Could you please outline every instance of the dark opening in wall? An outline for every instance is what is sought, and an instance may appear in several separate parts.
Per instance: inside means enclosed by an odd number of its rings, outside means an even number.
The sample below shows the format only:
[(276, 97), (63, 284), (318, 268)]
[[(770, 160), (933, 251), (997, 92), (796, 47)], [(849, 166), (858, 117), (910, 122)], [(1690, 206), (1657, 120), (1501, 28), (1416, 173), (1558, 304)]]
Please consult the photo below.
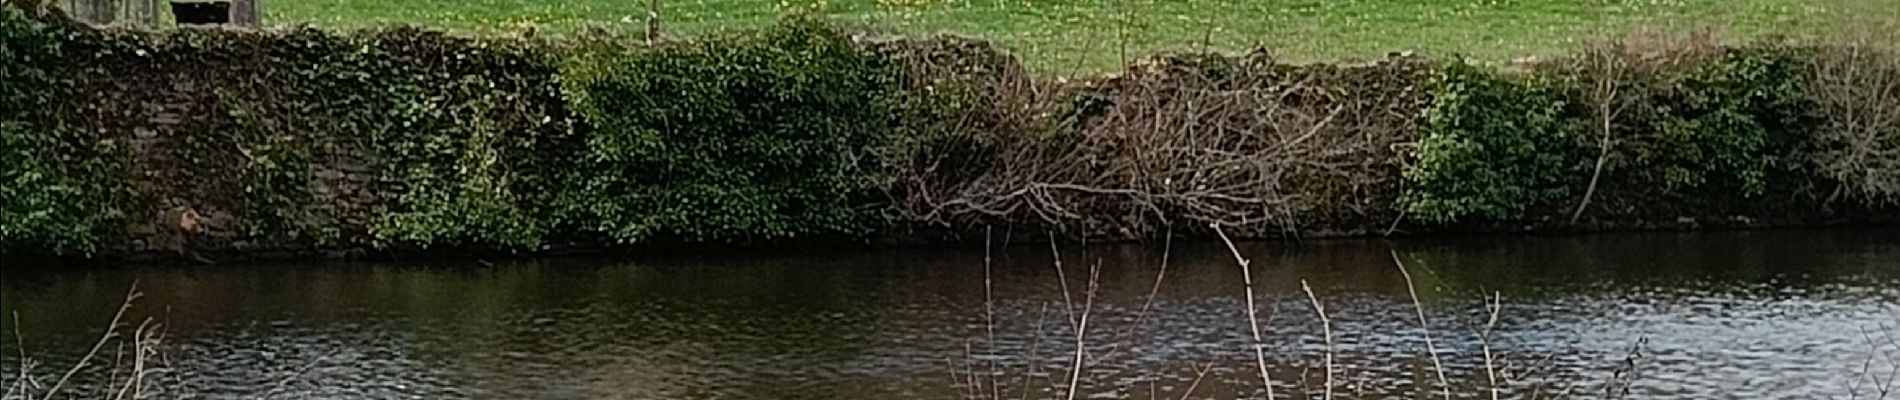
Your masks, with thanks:
[(172, 10), (177, 24), (182, 26), (193, 25), (223, 25), (231, 23), (231, 3), (227, 1), (193, 1), (189, 2), (171, 2)]

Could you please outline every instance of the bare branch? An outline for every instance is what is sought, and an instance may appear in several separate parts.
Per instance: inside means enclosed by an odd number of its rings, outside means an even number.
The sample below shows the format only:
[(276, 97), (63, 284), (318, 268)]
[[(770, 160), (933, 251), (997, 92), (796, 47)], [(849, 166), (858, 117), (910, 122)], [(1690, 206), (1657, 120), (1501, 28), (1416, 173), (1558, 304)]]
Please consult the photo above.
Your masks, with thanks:
[(1249, 260), (1242, 256), (1233, 242), (1217, 224), (1209, 227), (1216, 232), (1231, 251), (1243, 273), (1243, 281), (1245, 285), (1245, 302), (1247, 315), (1253, 338), (1253, 349), (1255, 354), (1258, 371), (1269, 400), (1275, 399), (1272, 381), (1264, 357), (1264, 340), (1257, 315), (1257, 306), (1255, 305), (1254, 282), (1251, 276), (1251, 264)]

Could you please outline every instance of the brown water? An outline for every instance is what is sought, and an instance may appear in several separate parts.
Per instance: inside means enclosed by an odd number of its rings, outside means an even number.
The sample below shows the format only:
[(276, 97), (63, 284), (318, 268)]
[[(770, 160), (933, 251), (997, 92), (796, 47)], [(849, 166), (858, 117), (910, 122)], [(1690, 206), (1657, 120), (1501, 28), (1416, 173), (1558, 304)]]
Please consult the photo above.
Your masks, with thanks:
[[(8, 314), (0, 341), (0, 387), (18, 381), (19, 347), (50, 365), (69, 363), (87, 349), (134, 280), (145, 294), (133, 313), (167, 323), (165, 398), (254, 399), (966, 398), (973, 387), (1010, 398), (1064, 395), (1075, 347), (1070, 315), (1046, 244), (997, 248), (990, 272), (994, 335), (986, 327), (984, 249), (973, 244), (956, 248), (500, 262), (256, 265), (187, 268), (47, 269), (9, 263), (0, 282), (0, 304)], [(1502, 294), (1502, 311), (1492, 336), (1510, 399), (1571, 388), (1572, 398), (1602, 398), (1613, 374), (1628, 370), (1630, 399), (1878, 398), (1875, 385), (1892, 381), (1900, 356), (1900, 231), (1839, 230), (1394, 241), (1330, 241), (1242, 244), (1242, 252), (1253, 258), (1268, 360), (1281, 399), (1324, 386), (1322, 325), (1299, 284), (1306, 279), (1330, 312), (1340, 398), (1439, 398), (1423, 336), (1392, 253), (1406, 259), (1419, 286), (1434, 339), (1458, 398), (1481, 398), (1483, 295)], [(1162, 244), (1062, 248), (1075, 308), (1089, 304), (1086, 363), (1077, 398), (1180, 398), (1190, 385), (1195, 399), (1262, 397), (1245, 316), (1242, 276), (1226, 247), (1206, 241), (1174, 244), (1156, 296), (1147, 302), (1164, 255)], [(1088, 269), (1099, 264), (1099, 293), (1086, 302)], [(1210, 367), (1197, 386), (1195, 366)]]

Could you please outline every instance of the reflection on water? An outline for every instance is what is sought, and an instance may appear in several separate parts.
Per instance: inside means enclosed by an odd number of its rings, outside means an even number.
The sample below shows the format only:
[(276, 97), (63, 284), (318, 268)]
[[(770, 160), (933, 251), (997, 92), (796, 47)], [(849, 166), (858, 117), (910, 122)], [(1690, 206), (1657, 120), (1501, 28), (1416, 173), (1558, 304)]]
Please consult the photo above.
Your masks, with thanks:
[[(218, 399), (260, 398), (963, 398), (974, 380), (988, 392), (992, 379), (1011, 395), (1061, 393), (1074, 350), (1069, 311), (1046, 244), (1000, 248), (993, 266), (993, 338), (986, 328), (984, 262), (980, 243), (967, 248), (599, 260), (552, 260), (483, 264), (400, 263), (53, 270), (10, 265), (0, 284), (0, 304), (10, 316), (0, 337), (0, 386), (18, 379), (19, 343), (54, 366), (81, 356), (134, 280), (146, 294), (135, 312), (168, 324), (169, 394)], [(1744, 233), (1626, 234), (1556, 238), (1473, 238), (1421, 241), (1334, 241), (1243, 245), (1254, 263), (1273, 374), (1283, 395), (1323, 383), (1321, 323), (1299, 286), (1310, 281), (1333, 320), (1339, 393), (1410, 399), (1436, 382), (1404, 282), (1391, 260), (1395, 251), (1413, 268), (1449, 377), (1464, 392), (1476, 393), (1483, 372), (1484, 295), (1504, 296), (1493, 340), (1506, 376), (1524, 376), (1511, 390), (1557, 392), (1570, 385), (1573, 398), (1601, 397), (1613, 372), (1634, 359), (1630, 392), (1636, 398), (1762, 399), (1843, 397), (1896, 370), (1900, 332), (1900, 231), (1777, 231)], [(1149, 312), (1141, 313), (1164, 259), (1162, 246), (1112, 246), (1063, 249), (1071, 293), (1081, 307), (1089, 265), (1100, 265), (1100, 289), (1093, 302), (1082, 391), (1094, 398), (1177, 398), (1193, 384), (1196, 397), (1227, 398), (1261, 395), (1253, 363), (1239, 271), (1226, 249), (1211, 243), (1175, 244)], [(1211, 367), (1197, 386), (1195, 366)]]

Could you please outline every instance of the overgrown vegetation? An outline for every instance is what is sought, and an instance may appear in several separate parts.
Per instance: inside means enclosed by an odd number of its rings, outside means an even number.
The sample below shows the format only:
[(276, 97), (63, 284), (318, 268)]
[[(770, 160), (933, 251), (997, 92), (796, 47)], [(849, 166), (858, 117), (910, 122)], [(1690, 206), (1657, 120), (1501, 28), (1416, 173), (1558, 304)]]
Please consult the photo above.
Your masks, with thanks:
[(1698, 39), (1629, 38), (1598, 42), (1577, 55), (1531, 66), (1522, 71), (1502, 71), (1460, 63), (1445, 66), (1436, 85), (1437, 94), (1413, 164), (1407, 170), (1406, 211), (1426, 222), (1443, 223), (1473, 217), (1496, 221), (1522, 219), (1532, 213), (1553, 217), (1568, 206), (1572, 217), (1655, 218), (1722, 213), (1798, 212), (1821, 205), (1814, 192), (1825, 183), (1810, 177), (1815, 109), (1803, 95), (1809, 48), (1770, 42), (1730, 48)]
[(71, 27), (50, 28), (27, 22), (25, 13), (10, 6), (0, 12), (0, 83), (0, 138), (0, 200), (0, 249), (29, 249), (68, 254), (91, 254), (119, 234), (126, 210), (122, 208), (126, 190), (120, 173), (126, 167), (128, 142), (106, 133), (100, 120), (88, 117), (97, 113), (89, 89), (76, 75), (102, 66), (88, 65), (86, 38), (69, 36)]
[[(520, 247), (537, 245), (559, 227), (561, 192), (570, 184), (575, 165), (572, 156), (579, 148), (562, 95), (555, 59), (536, 47), (514, 42), (478, 42), (415, 29), (376, 33), (359, 46), (385, 51), (387, 55), (370, 54), (361, 59), (373, 68), (393, 68), (398, 81), (386, 83), (386, 93), (367, 93), (358, 109), (384, 112), (365, 124), (373, 127), (367, 143), (380, 176), (388, 185), (381, 187), (381, 214), (371, 219), (370, 230), (379, 242), (421, 246), (484, 244)], [(321, 90), (349, 91), (365, 84), (325, 78)], [(348, 92), (327, 92), (311, 98), (335, 99)], [(374, 102), (393, 101), (384, 110)], [(374, 71), (360, 76), (378, 77)]]
[(1005, 225), (1095, 237), (1136, 238), (1172, 231), (1206, 234), (1210, 225), (1245, 236), (1378, 233), (1497, 226), (1613, 227), (1690, 220), (1790, 223), (1893, 220), (1900, 195), (1895, 52), (1872, 42), (1806, 44), (1782, 40), (1739, 46), (1672, 38), (1600, 42), (1572, 56), (1510, 67), (1402, 55), (1362, 64), (1287, 64), (1262, 51), (1240, 55), (1176, 54), (1143, 59), (1116, 76), (1076, 81), (1037, 78), (1013, 56), (984, 41), (947, 36), (913, 39), (876, 37), (808, 17), (794, 17), (768, 29), (651, 43), (607, 36), (573, 39), (470, 39), (410, 28), (336, 34), (321, 30), (132, 32), (79, 27), (31, 3), (5, 7), (0, 69), (5, 165), (0, 170), (0, 248), (13, 252), (68, 254), (217, 250), (457, 247), (512, 250), (625, 243), (777, 240), (798, 237), (853, 237)]
[(580, 167), (590, 172), (578, 186), (577, 216), (591, 229), (623, 242), (655, 239), (714, 240), (862, 233), (882, 223), (882, 210), (874, 209), (879, 160), (899, 91), (897, 70), (884, 59), (862, 50), (841, 32), (817, 20), (797, 18), (770, 29), (647, 48), (635, 46), (585, 50), (607, 52), (570, 69), (568, 76), (575, 109), (591, 127)]
[(1569, 181), (1578, 175), (1582, 146), (1582, 127), (1565, 112), (1570, 107), (1559, 86), (1532, 76), (1518, 76), (1461, 63), (1445, 64), (1433, 81), (1434, 100), (1411, 164), (1405, 168), (1406, 190), (1400, 200), (1405, 212), (1425, 222), (1442, 223), (1468, 218), (1503, 220), (1522, 218), (1528, 210), (1571, 195)]

